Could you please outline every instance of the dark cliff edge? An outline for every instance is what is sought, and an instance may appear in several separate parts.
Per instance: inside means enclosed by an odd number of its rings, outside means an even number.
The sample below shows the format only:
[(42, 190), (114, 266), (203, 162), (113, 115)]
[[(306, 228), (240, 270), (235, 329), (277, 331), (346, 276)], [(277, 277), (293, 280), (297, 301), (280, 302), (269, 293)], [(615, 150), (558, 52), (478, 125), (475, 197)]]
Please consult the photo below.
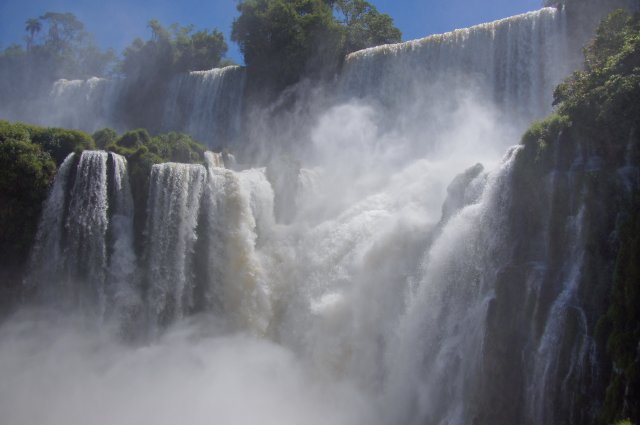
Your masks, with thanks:
[[(585, 71), (577, 72), (557, 88), (555, 95), (557, 109), (553, 115), (533, 125), (524, 136), (513, 170), (508, 234), (512, 235), (511, 258), (496, 278), (496, 293), (488, 312), (483, 376), (485, 400), (478, 408), (478, 423), (504, 424), (508, 423), (605, 424), (628, 418), (638, 424), (640, 417), (640, 133), (640, 15), (630, 16), (619, 10), (608, 16), (598, 28), (596, 37), (585, 50)], [(536, 369), (536, 356), (551, 345), (556, 354), (550, 357), (542, 370)], [(532, 419), (527, 404), (535, 407), (538, 417)], [(532, 399), (523, 403), (522, 394)]]

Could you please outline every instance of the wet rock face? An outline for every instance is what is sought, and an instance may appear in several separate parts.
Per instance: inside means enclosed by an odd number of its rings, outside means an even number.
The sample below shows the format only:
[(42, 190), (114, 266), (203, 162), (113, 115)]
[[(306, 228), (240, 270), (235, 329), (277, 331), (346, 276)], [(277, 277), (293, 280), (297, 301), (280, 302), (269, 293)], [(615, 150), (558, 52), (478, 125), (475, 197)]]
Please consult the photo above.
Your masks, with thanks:
[(479, 163), (466, 170), (455, 178), (447, 188), (447, 197), (443, 206), (442, 213), (442, 222), (448, 221), (450, 217), (464, 207), (476, 201), (479, 194), (477, 188), (472, 185), (473, 181), (480, 176), (484, 169), (483, 165)]

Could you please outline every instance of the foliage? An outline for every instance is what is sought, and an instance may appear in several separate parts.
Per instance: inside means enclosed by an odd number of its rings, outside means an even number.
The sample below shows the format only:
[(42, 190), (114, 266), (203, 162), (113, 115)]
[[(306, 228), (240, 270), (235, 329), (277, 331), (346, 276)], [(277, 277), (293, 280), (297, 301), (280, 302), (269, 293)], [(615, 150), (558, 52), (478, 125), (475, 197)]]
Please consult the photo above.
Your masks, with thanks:
[(108, 128), (104, 128), (95, 132), (92, 136), (96, 145), (97, 149), (105, 149), (107, 145), (115, 142), (118, 137), (118, 135), (116, 131), (112, 129)]
[(22, 67), (32, 65), (47, 65), (38, 70), (40, 77), (49, 80), (55, 80), (63, 77), (70, 79), (105, 75), (115, 60), (115, 55), (112, 50), (102, 51), (98, 48), (93, 39), (85, 30), (84, 24), (71, 13), (48, 12), (37, 18), (30, 18), (25, 23), (25, 31), (29, 34), (26, 38), (26, 51), (17, 45), (11, 46), (0, 53), (0, 66), (10, 66), (12, 61), (23, 63)]
[(363, 0), (340, 0), (336, 1), (308, 0), (244, 0), (237, 5), (240, 16), (233, 22), (231, 38), (239, 44), (245, 60), (251, 86), (278, 91), (306, 77), (314, 79), (331, 77), (336, 72), (345, 54), (355, 50), (378, 44), (401, 41), (401, 34), (388, 15), (381, 14), (369, 3)]
[(593, 42), (585, 50), (585, 70), (576, 72), (568, 79), (557, 87), (554, 96), (554, 104), (558, 105), (559, 114), (581, 122), (583, 132), (591, 142), (585, 146), (589, 151), (608, 158), (625, 156), (630, 130), (640, 114), (640, 28), (640, 17), (630, 16), (622, 11), (616, 11), (604, 19)]
[(6, 272), (7, 269), (17, 269), (24, 266), (31, 245), (36, 233), (38, 218), (48, 190), (56, 172), (56, 166), (50, 155), (39, 145), (31, 142), (29, 128), (21, 124), (13, 125), (0, 120), (0, 224), (0, 269)]
[(393, 25), (393, 20), (389, 15), (379, 13), (375, 7), (366, 1), (362, 0), (337, 0), (335, 6), (338, 13), (343, 17), (341, 21), (345, 29), (346, 37), (344, 51), (348, 53), (369, 47), (379, 45), (400, 42), (402, 37), (400, 30)]
[(72, 152), (78, 152), (87, 149), (95, 149), (95, 144), (91, 136), (81, 131), (56, 128), (45, 128), (22, 123), (18, 123), (12, 124), (6, 121), (0, 121), (0, 141), (9, 140), (18, 140), (27, 142), (38, 145), (53, 158), (58, 165)]
[(95, 144), (91, 136), (81, 131), (57, 128), (42, 128), (33, 126), (29, 126), (30, 136), (32, 142), (39, 145), (47, 152), (48, 152), (59, 166), (69, 154), (73, 152), (78, 152), (88, 149), (95, 149)]
[[(590, 108), (595, 108), (604, 103), (610, 103), (613, 98), (619, 97), (625, 99), (636, 95), (637, 84), (640, 73), (640, 58), (638, 54), (640, 47), (640, 21), (637, 16), (629, 16), (620, 9), (605, 18), (597, 31), (597, 35), (593, 42), (585, 48), (585, 62), (586, 70), (574, 73), (572, 77), (558, 86), (554, 94), (554, 104), (559, 104), (561, 113), (587, 114)], [(630, 111), (619, 110), (627, 115), (632, 115), (639, 110), (633, 107)]]
[(173, 23), (168, 30), (156, 20), (151, 20), (148, 25), (151, 30), (151, 38), (147, 41), (137, 38), (125, 49), (120, 67), (121, 72), (130, 77), (152, 79), (156, 76), (171, 75), (181, 72), (199, 70), (206, 70), (218, 66), (227, 49), (223, 34), (217, 30), (210, 31), (204, 30), (194, 32), (194, 26), (183, 27)]
[(277, 91), (298, 81), (303, 74), (323, 75), (334, 70), (339, 60), (339, 53), (342, 42), (342, 34), (330, 7), (321, 0), (245, 0), (238, 4), (239, 17), (233, 22), (231, 38), (238, 43), (243, 54), (251, 83), (255, 87), (269, 87)]
[(147, 158), (152, 158), (157, 163), (164, 162), (201, 163), (204, 161), (204, 153), (206, 148), (186, 134), (172, 132), (151, 137), (146, 129), (137, 129), (125, 133), (107, 146), (107, 150), (115, 152), (128, 158), (128, 159), (147, 154)]
[(85, 30), (83, 24), (71, 13), (48, 12), (37, 18), (30, 18), (25, 22), (26, 40), (26, 49), (19, 45), (12, 45), (0, 51), (0, 99), (4, 100), (0, 106), (0, 112), (7, 116), (13, 113), (19, 116), (22, 111), (29, 112), (29, 101), (44, 97), (49, 91), (53, 82), (61, 78), (74, 79), (84, 79), (93, 76), (103, 76), (108, 73), (115, 60), (115, 55), (112, 50), (102, 51)]
[(182, 27), (175, 24), (166, 29), (155, 19), (148, 23), (152, 34), (149, 40), (136, 39), (124, 50), (123, 59), (118, 68), (120, 72), (126, 76), (130, 82), (122, 100), (127, 112), (123, 116), (125, 126), (131, 128), (141, 126), (154, 131), (159, 129), (158, 117), (162, 116), (162, 101), (165, 97), (172, 76), (180, 72), (209, 69), (220, 65), (221, 58), (228, 51), (223, 35), (217, 30), (210, 31), (205, 30), (194, 32), (193, 26)]
[(134, 221), (135, 240), (140, 244), (136, 247), (140, 253), (142, 249), (140, 243), (145, 239), (141, 237), (146, 220), (146, 209), (151, 168), (155, 164), (166, 162), (203, 163), (205, 147), (197, 142), (187, 135), (178, 133), (163, 134), (151, 137), (145, 129), (138, 129), (125, 133), (107, 145), (105, 149), (127, 157), (129, 174), (135, 212)]

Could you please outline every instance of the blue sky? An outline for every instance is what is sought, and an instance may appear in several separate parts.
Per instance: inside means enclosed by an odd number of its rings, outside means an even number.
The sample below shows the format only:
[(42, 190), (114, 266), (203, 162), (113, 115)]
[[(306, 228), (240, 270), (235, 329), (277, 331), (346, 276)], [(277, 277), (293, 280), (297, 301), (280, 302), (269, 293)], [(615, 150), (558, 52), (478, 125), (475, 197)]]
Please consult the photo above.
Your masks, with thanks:
[[(0, 48), (4, 48), (13, 43), (21, 43), (24, 36), (24, 23), (28, 18), (37, 17), (48, 11), (72, 12), (84, 23), (88, 31), (94, 34), (101, 47), (114, 47), (118, 53), (136, 37), (148, 38), (149, 34), (146, 24), (150, 19), (157, 19), (166, 25), (176, 22), (183, 25), (194, 24), (198, 29), (217, 28), (224, 32), (229, 44), (228, 56), (237, 62), (242, 63), (241, 55), (236, 45), (228, 40), (232, 21), (237, 15), (236, 0), (28, 0), (0, 0)], [(540, 8), (543, 0), (368, 0), (382, 12), (390, 14), (403, 33), (403, 39), (408, 40), (502, 18)]]

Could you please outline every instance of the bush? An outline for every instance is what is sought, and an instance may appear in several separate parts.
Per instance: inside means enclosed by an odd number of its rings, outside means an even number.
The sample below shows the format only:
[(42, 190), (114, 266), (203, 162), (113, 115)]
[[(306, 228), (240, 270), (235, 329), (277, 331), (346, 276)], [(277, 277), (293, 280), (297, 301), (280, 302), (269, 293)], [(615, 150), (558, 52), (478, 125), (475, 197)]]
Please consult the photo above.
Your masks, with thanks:
[(95, 132), (92, 136), (93, 139), (97, 148), (102, 150), (106, 149), (107, 145), (113, 143), (117, 140), (118, 136), (115, 130), (109, 128), (105, 128)]
[(81, 131), (58, 128), (43, 128), (32, 126), (28, 126), (32, 142), (39, 145), (50, 154), (59, 166), (70, 153), (75, 152), (79, 152), (96, 148), (94, 141), (91, 136)]
[(37, 229), (37, 225), (43, 203), (56, 172), (56, 165), (49, 154), (39, 146), (28, 141), (15, 138), (16, 133), (23, 134), (21, 125), (10, 128), (3, 124), (0, 130), (0, 224), (0, 268), (4, 270), (9, 269), (16, 269), (24, 266)]

